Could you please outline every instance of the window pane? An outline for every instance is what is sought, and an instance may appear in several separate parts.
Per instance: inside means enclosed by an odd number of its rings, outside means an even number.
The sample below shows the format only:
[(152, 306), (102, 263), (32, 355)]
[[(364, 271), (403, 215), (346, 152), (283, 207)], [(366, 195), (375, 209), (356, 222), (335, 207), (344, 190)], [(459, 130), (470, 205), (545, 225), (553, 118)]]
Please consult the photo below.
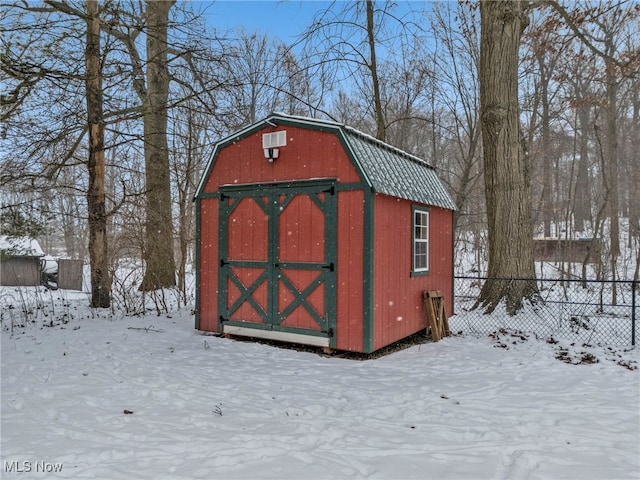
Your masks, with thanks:
[(414, 210), (413, 241), (413, 266), (414, 270), (420, 270), (424, 271), (428, 270), (429, 256), (428, 240), (429, 238), (429, 212), (425, 211)]

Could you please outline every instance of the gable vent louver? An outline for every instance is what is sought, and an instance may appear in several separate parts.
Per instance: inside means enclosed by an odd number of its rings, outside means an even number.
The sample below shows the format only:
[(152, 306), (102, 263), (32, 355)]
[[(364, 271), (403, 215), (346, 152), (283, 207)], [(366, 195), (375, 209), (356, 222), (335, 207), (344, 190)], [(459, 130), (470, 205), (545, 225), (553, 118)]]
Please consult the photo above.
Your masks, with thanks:
[(263, 149), (271, 149), (286, 146), (287, 140), (286, 131), (279, 131), (277, 132), (263, 134), (262, 139), (262, 143)]

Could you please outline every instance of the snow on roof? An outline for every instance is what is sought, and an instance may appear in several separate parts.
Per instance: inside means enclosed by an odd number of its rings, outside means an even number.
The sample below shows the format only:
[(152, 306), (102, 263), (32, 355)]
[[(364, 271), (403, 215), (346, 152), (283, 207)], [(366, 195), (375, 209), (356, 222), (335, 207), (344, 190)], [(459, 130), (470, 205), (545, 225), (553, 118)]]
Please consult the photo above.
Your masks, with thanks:
[(37, 240), (26, 237), (15, 237), (4, 235), (0, 235), (0, 253), (7, 255), (20, 256), (39, 257), (44, 256), (44, 252), (41, 248)]

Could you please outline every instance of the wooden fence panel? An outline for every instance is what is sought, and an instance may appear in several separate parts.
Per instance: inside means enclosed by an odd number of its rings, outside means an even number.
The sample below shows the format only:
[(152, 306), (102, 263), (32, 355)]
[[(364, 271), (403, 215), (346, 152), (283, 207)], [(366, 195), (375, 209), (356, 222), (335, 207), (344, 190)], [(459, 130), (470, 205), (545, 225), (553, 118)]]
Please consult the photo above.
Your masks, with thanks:
[(40, 259), (37, 257), (22, 257), (4, 256), (0, 261), (0, 285), (9, 286), (36, 286), (41, 284), (41, 278)]
[(83, 270), (83, 260), (60, 259), (58, 262), (58, 288), (72, 290), (82, 290)]

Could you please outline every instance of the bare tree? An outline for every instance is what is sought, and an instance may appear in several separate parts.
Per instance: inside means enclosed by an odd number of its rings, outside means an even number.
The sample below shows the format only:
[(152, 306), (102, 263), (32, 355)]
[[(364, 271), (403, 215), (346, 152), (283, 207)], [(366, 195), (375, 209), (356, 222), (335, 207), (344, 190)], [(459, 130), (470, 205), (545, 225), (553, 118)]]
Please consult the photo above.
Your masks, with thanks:
[[(523, 299), (534, 300), (538, 293), (535, 277), (533, 254), (529, 166), (522, 144), (518, 98), (518, 70), (520, 38), (529, 21), (525, 11), (526, 1), (506, 1), (480, 2), (481, 23), (480, 65), (479, 69), (481, 121), (483, 143), (485, 186), (488, 224), (489, 252), (488, 280), (483, 285), (478, 302), (489, 311), (493, 311), (502, 300), (506, 300), (507, 311), (512, 314), (522, 308)], [(508, 279), (529, 279), (521, 282)]]
[(263, 34), (251, 33), (242, 30), (238, 39), (229, 46), (226, 52), (226, 86), (223, 97), (223, 108), (227, 117), (224, 122), (231, 131), (257, 121), (259, 117), (272, 112), (277, 103), (278, 93), (276, 86), (278, 81), (279, 69), (277, 54), (283, 50), (283, 45)]
[(86, 0), (86, 22), (87, 26), (85, 55), (86, 63), (86, 94), (89, 141), (87, 168), (89, 176), (87, 195), (89, 234), (89, 248), (91, 276), (91, 307), (106, 308), (110, 307), (111, 283), (108, 270), (107, 241), (107, 215), (105, 203), (105, 171), (104, 128), (102, 91), (102, 59), (100, 49), (100, 17), (98, 0)]
[[(390, 59), (379, 63), (380, 70), (385, 72), (378, 82), (382, 107), (382, 114), (380, 118), (385, 118), (384, 131), (386, 142), (429, 160), (436, 165), (440, 159), (437, 154), (439, 145), (443, 139), (436, 134), (443, 126), (435, 119), (441, 106), (433, 104), (436, 88), (434, 81), (434, 57), (428, 53), (425, 43), (416, 38), (413, 42), (399, 42), (397, 58)], [(381, 127), (376, 124), (376, 132)], [(368, 102), (365, 96), (361, 101)]]
[[(84, 4), (74, 5), (52, 1), (39, 4), (16, 3), (7, 7), (12, 16), (7, 24), (13, 35), (2, 57), (3, 70), (12, 78), (15, 86), (5, 118), (13, 134), (12, 154), (18, 162), (25, 158), (33, 159), (31, 164), (24, 163), (9, 180), (17, 187), (26, 178), (30, 178), (40, 200), (46, 202), (53, 211), (59, 204), (62, 210), (48, 220), (49, 226), (61, 223), (65, 239), (74, 233), (71, 228), (79, 217), (89, 224), (89, 252), (91, 271), (91, 306), (104, 308), (110, 305), (111, 285), (107, 267), (106, 211), (104, 185), (105, 178), (102, 68), (104, 57), (101, 46), (99, 5), (97, 1), (87, 0)], [(85, 194), (87, 202), (87, 215), (80, 215), (76, 199), (78, 194)], [(87, 167), (88, 182), (69, 173), (77, 166)], [(76, 247), (67, 243), (67, 254), (75, 255)], [(80, 108), (83, 94), (87, 109)], [(51, 250), (56, 245), (47, 241), (45, 245)], [(56, 196), (49, 194), (53, 188), (58, 188)], [(64, 214), (63, 223), (54, 220)], [(87, 149), (84, 148), (84, 140), (88, 134)], [(31, 122), (35, 115), (41, 122)], [(84, 52), (84, 57), (74, 52)]]
[(374, 124), (368, 114), (368, 105), (359, 96), (351, 95), (343, 90), (339, 90), (333, 100), (331, 107), (331, 115), (335, 120), (351, 126), (365, 132), (375, 132)]
[[(12, 77), (10, 95), (3, 97), (3, 116), (6, 134), (15, 140), (11, 145), (12, 156), (2, 166), (11, 172), (19, 170), (11, 165), (22, 161), (20, 176), (9, 175), (3, 180), (42, 192), (47, 188), (61, 188), (66, 181), (65, 192), (74, 190), (66, 178), (68, 169), (91, 162), (90, 169), (109, 172), (106, 195), (100, 193), (100, 174), (77, 183), (77, 195), (84, 196), (91, 190), (88, 201), (103, 205), (104, 213), (79, 219), (85, 223), (112, 213), (125, 202), (133, 199), (132, 209), (137, 208), (139, 195), (149, 196), (147, 207), (157, 210), (146, 215), (136, 212), (138, 217), (148, 217), (148, 234), (140, 247), (145, 253), (149, 272), (142, 283), (144, 289), (175, 284), (172, 214), (167, 135), (167, 110), (193, 98), (192, 104), (210, 113), (215, 109), (216, 82), (204, 61), (202, 53), (212, 56), (208, 48), (216, 39), (191, 30), (179, 31), (180, 23), (173, 23), (171, 31), (176, 35), (168, 40), (168, 18), (173, 2), (149, 2), (149, 6), (131, 1), (98, 3), (101, 50), (99, 64), (85, 60), (84, 32), (88, 18), (84, 2), (62, 2), (55, 0), (32, 3), (15, 0), (7, 14), (7, 48), (1, 58), (2, 70)], [(78, 210), (58, 201), (65, 214), (65, 237), (72, 236), (68, 215)], [(179, 94), (169, 98), (169, 78), (186, 88)], [(146, 173), (148, 183), (139, 191), (134, 191), (139, 184), (137, 176)], [(113, 235), (121, 235), (113, 227), (121, 224), (121, 218), (116, 221), (106, 219)], [(92, 113), (90, 129), (81, 104), (85, 102)], [(140, 152), (145, 152), (149, 165), (148, 169), (138, 162)], [(100, 67), (100, 85), (88, 69)], [(193, 12), (181, 11), (180, 17), (195, 21)], [(103, 113), (96, 112), (97, 101), (103, 102)], [(130, 244), (126, 250), (128, 256), (134, 254)], [(91, 77), (85, 81), (85, 64)], [(109, 153), (103, 162), (105, 147)]]
[(369, 49), (369, 58), (368, 67), (371, 73), (371, 79), (373, 94), (374, 107), (376, 123), (376, 138), (386, 142), (386, 123), (381, 101), (380, 94), (377, 56), (376, 51), (376, 40), (374, 18), (374, 5), (372, 0), (366, 0), (366, 26), (367, 42)]
[(357, 2), (338, 3), (334, 1), (316, 15), (312, 24), (306, 31), (303, 36), (306, 47), (306, 58), (316, 76), (321, 77), (326, 85), (334, 85), (344, 78), (361, 81), (360, 89), (362, 97), (367, 99), (368, 112), (375, 126), (374, 134), (378, 139), (386, 141), (386, 129), (388, 124), (383, 103), (381, 62), (379, 51), (384, 48), (387, 58), (392, 55), (397, 44), (394, 39), (404, 36), (413, 37), (419, 29), (410, 17), (416, 12), (410, 12), (402, 18), (393, 14), (395, 5), (391, 2), (376, 2), (372, 0), (361, 0)]
[(172, 220), (170, 168), (167, 140), (167, 116), (169, 85), (167, 34), (169, 19), (169, 12), (176, 0), (146, 0), (147, 33), (146, 38), (147, 68), (146, 73), (147, 84), (143, 102), (143, 115), (145, 151), (146, 204), (145, 247), (143, 254), (146, 267), (145, 275), (140, 287), (141, 291), (175, 286), (175, 265)]
[[(464, 216), (473, 218), (468, 224), (474, 232), (479, 223), (478, 218), (484, 214), (481, 209), (482, 202), (469, 202), (470, 197), (477, 196), (482, 186), (481, 161), (481, 134), (479, 114), (479, 94), (478, 79), (479, 55), (478, 21), (475, 10), (463, 2), (452, 7), (451, 1), (435, 4), (431, 16), (431, 23), (435, 37), (440, 45), (436, 61), (434, 77), (437, 85), (439, 102), (450, 114), (453, 123), (449, 129), (452, 133), (454, 148), (443, 171), (449, 178), (448, 185), (454, 196), (458, 209), (453, 216), (456, 227), (467, 228), (458, 221)], [(480, 245), (475, 243), (476, 250), (480, 250)]]
[(631, 145), (630, 160), (630, 180), (629, 217), (629, 248), (633, 251), (633, 244), (635, 241), (636, 255), (636, 263), (634, 267), (633, 279), (637, 282), (640, 277), (640, 190), (637, 185), (640, 185), (640, 79), (634, 79), (631, 95), (632, 101), (632, 117), (630, 141)]
[[(626, 42), (627, 49), (621, 48), (625, 43), (624, 39), (637, 37), (637, 20), (640, 14), (637, 3), (625, 0), (602, 2), (596, 5), (578, 3), (569, 9), (555, 0), (547, 0), (544, 4), (549, 5), (557, 23), (561, 22), (574, 33), (583, 46), (604, 63), (604, 77), (600, 80), (604, 86), (604, 93), (602, 99), (604, 125), (596, 124), (595, 134), (602, 160), (602, 175), (605, 201), (604, 210), (609, 218), (609, 257), (612, 277), (617, 276), (617, 261), (620, 251), (619, 216), (620, 212), (619, 163), (619, 131), (618, 124), (621, 116), (620, 99), (620, 88), (623, 81), (638, 77), (638, 65), (640, 61), (640, 51), (634, 41)], [(614, 301), (616, 294), (614, 285), (613, 293)]]
[(563, 186), (557, 181), (558, 168), (553, 168), (554, 163), (558, 165), (560, 154), (559, 149), (561, 136), (554, 127), (559, 116), (555, 110), (557, 93), (556, 75), (560, 63), (566, 56), (565, 52), (569, 37), (560, 34), (543, 20), (531, 23), (528, 34), (524, 35), (525, 42), (523, 46), (527, 47), (528, 53), (525, 57), (525, 63), (531, 72), (529, 76), (533, 78), (534, 88), (531, 97), (531, 110), (528, 134), (526, 135), (530, 158), (534, 159), (532, 166), (533, 175), (539, 187), (539, 202), (534, 202), (533, 207), (536, 212), (534, 224), (542, 223), (543, 236), (552, 237), (552, 224), (556, 225), (560, 222), (557, 216), (559, 190)]
[(279, 64), (279, 79), (276, 88), (280, 94), (284, 94), (284, 98), (278, 100), (278, 108), (282, 108), (282, 110), (291, 115), (315, 116), (322, 103), (322, 99), (317, 94), (308, 68), (302, 65), (299, 59), (290, 48), (281, 45), (278, 52)]
[(175, 192), (174, 201), (177, 207), (178, 217), (178, 253), (177, 272), (178, 288), (186, 304), (188, 295), (187, 282), (188, 265), (193, 262), (193, 250), (195, 243), (195, 205), (193, 201), (194, 194), (212, 143), (214, 117), (202, 112), (193, 104), (198, 100), (194, 99), (173, 109), (171, 113), (173, 127), (171, 137), (171, 162), (172, 178)]
[(565, 59), (564, 65), (566, 69), (567, 86), (568, 90), (567, 97), (569, 107), (575, 111), (575, 125), (578, 161), (575, 170), (575, 183), (571, 200), (571, 207), (574, 218), (574, 227), (576, 232), (584, 232), (592, 219), (592, 196), (590, 167), (592, 154), (590, 148), (592, 128), (592, 112), (596, 104), (596, 99), (591, 85), (595, 72), (596, 66), (593, 57), (587, 58), (581, 50), (568, 55)]

